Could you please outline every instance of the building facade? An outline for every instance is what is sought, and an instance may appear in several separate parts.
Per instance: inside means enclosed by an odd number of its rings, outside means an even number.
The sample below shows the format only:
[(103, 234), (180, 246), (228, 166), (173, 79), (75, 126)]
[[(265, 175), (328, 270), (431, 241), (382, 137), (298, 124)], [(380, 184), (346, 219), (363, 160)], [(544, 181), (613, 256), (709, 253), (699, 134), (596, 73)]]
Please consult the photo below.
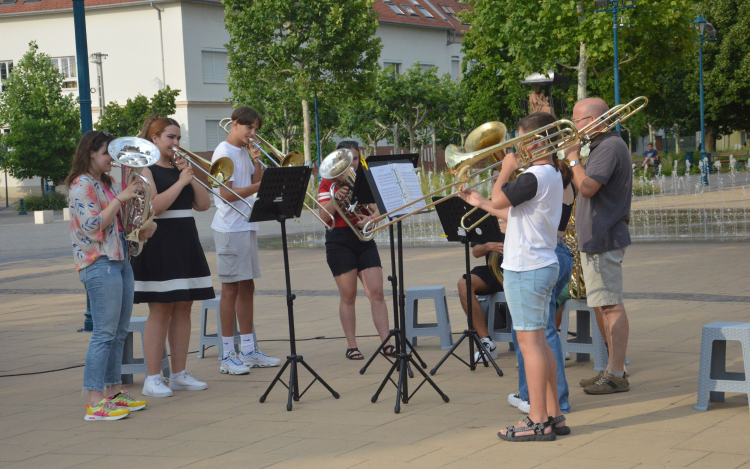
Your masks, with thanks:
[[(227, 45), (229, 36), (224, 26), (224, 6), (217, 0), (166, 0), (162, 1), (118, 0), (87, 0), (85, 4), (88, 47), (89, 54), (107, 54), (101, 61), (102, 87), (98, 86), (98, 65), (89, 61), (93, 121), (98, 121), (102, 94), (105, 103), (115, 101), (122, 105), (139, 94), (150, 97), (167, 85), (181, 91), (176, 99), (177, 111), (173, 117), (182, 124), (182, 146), (196, 152), (212, 151), (226, 136), (217, 123), (232, 112), (227, 81)], [(383, 42), (380, 64), (385, 67), (392, 65), (400, 72), (418, 62), (424, 67), (437, 67), (440, 75), (448, 73), (458, 80), (462, 57), (461, 40), (468, 26), (462, 24), (452, 15), (468, 7), (453, 0), (376, 0), (372, 10), (379, 14), (380, 25), (376, 34)], [(5, 78), (27, 50), (30, 41), (36, 41), (40, 52), (48, 54), (65, 77), (65, 91), (78, 95), (78, 84), (72, 0), (4, 0), (0, 4), (0, 29), (3, 39), (0, 49), (0, 79)], [(11, 199), (39, 191), (39, 179), (19, 181), (8, 176), (9, 195)], [(0, 194), (4, 195), (5, 178), (0, 178)]]

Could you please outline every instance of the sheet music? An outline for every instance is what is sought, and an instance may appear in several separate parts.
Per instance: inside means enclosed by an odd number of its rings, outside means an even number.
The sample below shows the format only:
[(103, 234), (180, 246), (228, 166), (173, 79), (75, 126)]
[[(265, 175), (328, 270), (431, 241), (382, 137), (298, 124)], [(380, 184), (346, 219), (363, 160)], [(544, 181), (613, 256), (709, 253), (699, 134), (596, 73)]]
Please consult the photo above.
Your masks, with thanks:
[[(393, 171), (389, 165), (382, 165), (380, 166), (371, 166), (370, 171), (376, 185), (378, 191), (387, 211), (389, 212), (401, 206), (405, 203), (403, 197), (398, 181)], [(408, 213), (404, 210), (395, 214), (398, 215)]]
[[(397, 178), (400, 179), (402, 189), (405, 193), (406, 203), (423, 197), (421, 186), (413, 167), (411, 164), (402, 164), (401, 163), (392, 165), (397, 174)], [(409, 212), (418, 211), (426, 206), (425, 200), (423, 200), (407, 208)]]

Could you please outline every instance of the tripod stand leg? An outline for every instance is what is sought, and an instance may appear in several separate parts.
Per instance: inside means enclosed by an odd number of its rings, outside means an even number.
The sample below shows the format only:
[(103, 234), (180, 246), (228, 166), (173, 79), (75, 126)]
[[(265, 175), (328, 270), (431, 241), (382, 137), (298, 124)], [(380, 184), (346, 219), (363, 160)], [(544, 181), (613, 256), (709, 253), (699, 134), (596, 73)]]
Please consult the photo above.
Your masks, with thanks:
[(291, 361), (289, 357), (288, 357), (285, 363), (279, 371), (272, 382), (269, 386), (265, 392), (260, 398), (260, 403), (264, 403), (268, 395), (275, 385), (280, 379), (281, 376), (289, 365)]
[[(291, 363), (290, 374), (289, 388), (287, 408), (288, 412), (292, 410), (292, 401), (295, 396), (295, 392), (294, 391), (296, 387), (297, 378), (296, 373), (296, 361), (293, 360)], [(298, 400), (297, 398), (293, 400)]]
[[(425, 372), (425, 371), (415, 365), (415, 367), (420, 373), (424, 378), (435, 390), (442, 398), (446, 403), (449, 402), (449, 397), (445, 394), (442, 391), (429, 377)], [(413, 361), (413, 359), (409, 358), (410, 361)]]
[(380, 345), (373, 354), (363, 367), (359, 372), (360, 374), (364, 374), (369, 366), (388, 343), (392, 337), (398, 337), (399, 329), (391, 329), (389, 334), (384, 341), (382, 341)]
[(480, 352), (480, 359), (484, 359), (484, 367), (489, 367), (488, 362), (492, 364), (496, 371), (498, 376), (502, 377), (503, 373), (502, 371), (495, 362), (493, 358), (489, 355), (489, 351), (480, 340), (478, 335), (474, 334), (472, 337), (474, 341), (475, 341)]
[(465, 330), (464, 333), (461, 337), (444, 356), (438, 363), (429, 373), (434, 376), (439, 368), (455, 350), (462, 342), (467, 336)]
[(375, 403), (386, 384), (390, 379), (391, 376), (398, 365), (401, 359), (397, 357), (396, 361), (395, 361), (376, 392), (371, 399), (371, 403)]
[(409, 348), (410, 349), (412, 354), (416, 357), (422, 367), (422, 368), (426, 368), (427, 366), (425, 362), (424, 362), (416, 351), (415, 349), (407, 338), (405, 338), (406, 343)]
[(300, 362), (313, 376), (315, 378), (331, 393), (334, 398), (338, 399), (341, 396), (326, 383), (303, 359), (301, 359)]
[(394, 410), (395, 413), (400, 413), (400, 407), (402, 399), (406, 403), (408, 403), (408, 390), (404, 389), (407, 378), (404, 376), (406, 367), (407, 360), (401, 360), (399, 372), (398, 384), (397, 389), (397, 398)]

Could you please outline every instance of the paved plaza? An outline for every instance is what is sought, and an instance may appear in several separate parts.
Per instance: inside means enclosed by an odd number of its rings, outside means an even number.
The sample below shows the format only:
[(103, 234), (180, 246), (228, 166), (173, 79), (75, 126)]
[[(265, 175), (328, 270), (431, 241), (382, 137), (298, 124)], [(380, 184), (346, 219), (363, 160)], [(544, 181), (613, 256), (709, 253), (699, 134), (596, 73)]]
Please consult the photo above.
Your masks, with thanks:
[[(246, 376), (221, 375), (215, 347), (207, 350), (204, 360), (189, 354), (188, 369), (210, 386), (205, 392), (176, 392), (173, 398), (149, 400), (148, 408), (118, 422), (85, 422), (81, 374), (90, 333), (80, 332), (86, 296), (73, 267), (67, 224), (59, 213), (55, 224), (36, 226), (28, 218), (2, 211), (0, 219), (0, 468), (124, 467), (129, 468), (308, 467), (339, 468), (400, 467), (605, 467), (613, 469), (639, 467), (750, 468), (750, 422), (747, 395), (727, 394), (726, 403), (710, 403), (708, 412), (695, 412), (701, 326), (713, 321), (750, 321), (750, 290), (747, 243), (638, 243), (628, 249), (624, 266), (631, 333), (628, 351), (631, 392), (607, 396), (585, 396), (577, 381), (593, 375), (593, 362), (567, 362), (566, 372), (571, 388), (572, 413), (567, 416), (573, 434), (545, 444), (510, 444), (497, 438), (497, 431), (523, 417), (507, 403), (507, 395), (517, 390), (516, 357), (501, 343), (498, 364), (506, 374), (503, 378), (483, 366), (473, 372), (453, 358), (433, 378), (451, 400), (445, 404), (429, 386), (423, 386), (398, 415), (393, 411), (397, 391), (389, 383), (376, 404), (369, 401), (389, 368), (385, 359), (378, 357), (365, 375), (357, 373), (363, 363), (347, 361), (338, 314), (338, 296), (321, 247), (290, 250), (299, 354), (342, 396), (336, 401), (317, 382), (288, 413), (285, 389), (278, 385), (263, 405), (257, 401), (279, 369), (256, 369)], [(256, 323), (261, 349), (272, 356), (285, 357), (289, 351), (281, 250), (264, 247), (260, 253), (263, 278), (257, 281)], [(461, 332), (466, 324), (456, 295), (456, 282), (463, 272), (463, 249), (458, 245), (406, 248), (405, 286), (445, 285), (453, 332)], [(366, 298), (361, 292), (357, 301), (359, 346), (367, 358), (378, 345)], [(419, 340), (418, 350), (431, 369), (444, 354), (436, 337)], [(196, 216), (212, 270), (216, 267), (209, 228), (212, 211)], [(728, 371), (743, 371), (740, 346), (728, 345)], [(197, 351), (201, 304), (194, 304), (191, 351)], [(271, 246), (279, 227), (265, 222), (262, 245)], [(315, 221), (306, 216), (301, 224), (289, 223), (292, 234), (306, 230)], [(384, 269), (391, 272), (386, 246), (380, 246)], [(144, 376), (139, 375), (131, 389), (139, 397)], [(133, 316), (147, 316), (147, 306), (136, 305)], [(419, 311), (427, 320), (434, 309), (425, 305)], [(309, 383), (309, 375), (302, 371), (302, 383)], [(136, 355), (142, 353), (136, 336)], [(469, 346), (459, 349), (466, 358)], [(215, 289), (222, 288), (213, 274)]]

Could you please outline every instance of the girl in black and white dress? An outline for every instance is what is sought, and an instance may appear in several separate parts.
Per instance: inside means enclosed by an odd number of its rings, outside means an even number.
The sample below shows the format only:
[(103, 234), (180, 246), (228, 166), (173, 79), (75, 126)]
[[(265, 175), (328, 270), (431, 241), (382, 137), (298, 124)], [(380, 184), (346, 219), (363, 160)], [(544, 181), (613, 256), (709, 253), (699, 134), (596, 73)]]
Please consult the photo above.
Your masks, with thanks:
[[(185, 371), (191, 328), (191, 309), (193, 301), (215, 298), (210, 271), (201, 246), (192, 210), (205, 211), (211, 206), (208, 192), (193, 179), (193, 170), (184, 160), (178, 159), (175, 167), (170, 163), (174, 154), (173, 147), (178, 147), (181, 136), (179, 123), (172, 119), (154, 116), (144, 123), (140, 136), (154, 143), (161, 152), (161, 159), (154, 165), (141, 172), (151, 183), (153, 209), (159, 221), (159, 236), (155, 236), (144, 245), (142, 253), (132, 261), (135, 280), (135, 303), (149, 303), (149, 313), (144, 336), (148, 375), (141, 394), (153, 397), (168, 397), (173, 395), (173, 390), (204, 390), (208, 385), (197, 380)], [(161, 380), (160, 365), (165, 344), (168, 337), (171, 355), (171, 376), (167, 378), (168, 386)]]

